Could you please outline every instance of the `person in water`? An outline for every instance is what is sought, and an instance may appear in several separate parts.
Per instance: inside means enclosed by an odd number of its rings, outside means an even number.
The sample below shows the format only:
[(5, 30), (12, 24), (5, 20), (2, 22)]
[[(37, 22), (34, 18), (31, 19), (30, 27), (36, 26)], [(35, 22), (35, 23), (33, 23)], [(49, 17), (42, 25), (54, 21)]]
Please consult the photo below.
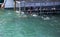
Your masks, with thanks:
[(4, 1), (1, 6), (1, 8), (12, 8), (14, 5), (14, 0), (4, 0)]

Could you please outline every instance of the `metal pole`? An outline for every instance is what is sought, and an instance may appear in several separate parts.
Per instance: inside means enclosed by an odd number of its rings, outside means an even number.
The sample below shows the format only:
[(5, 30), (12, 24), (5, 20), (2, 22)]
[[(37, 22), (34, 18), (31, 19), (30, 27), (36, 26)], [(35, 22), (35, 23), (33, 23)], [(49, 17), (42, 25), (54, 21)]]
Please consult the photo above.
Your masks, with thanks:
[(41, 2), (40, 4), (40, 14), (41, 12)]
[(41, 1), (40, 4), (39, 11), (40, 9), (39, 15), (41, 12)]
[(19, 4), (19, 11), (21, 15), (21, 11), (20, 0), (18, 4)]
[(16, 0), (15, 0), (14, 9), (16, 12)]
[[(47, 5), (48, 2), (49, 4), (49, 0), (46, 0), (45, 4)], [(49, 8), (44, 8), (47, 10)], [(47, 12), (47, 14), (49, 13), (51, 12)]]
[(23, 0), (23, 1), (24, 6), (23, 4), (24, 8), (23, 6), (24, 10), (25, 12), (25, 0)]

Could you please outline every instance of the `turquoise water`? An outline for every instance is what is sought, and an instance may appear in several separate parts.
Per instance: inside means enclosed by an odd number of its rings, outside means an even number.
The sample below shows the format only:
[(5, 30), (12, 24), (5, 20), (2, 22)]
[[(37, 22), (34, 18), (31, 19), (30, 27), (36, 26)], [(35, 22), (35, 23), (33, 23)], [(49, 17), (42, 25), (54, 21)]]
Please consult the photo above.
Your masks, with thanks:
[(18, 14), (15, 12), (11, 10), (0, 10), (0, 37), (60, 37), (60, 15), (55, 14), (57, 15), (43, 15), (35, 17), (31, 16), (22, 17)]

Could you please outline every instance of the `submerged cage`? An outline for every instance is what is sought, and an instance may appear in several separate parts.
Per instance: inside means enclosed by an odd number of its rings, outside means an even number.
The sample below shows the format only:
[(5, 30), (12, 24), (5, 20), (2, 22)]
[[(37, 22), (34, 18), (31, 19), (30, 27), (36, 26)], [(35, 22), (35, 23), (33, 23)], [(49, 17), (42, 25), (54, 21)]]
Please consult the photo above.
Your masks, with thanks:
[(55, 14), (55, 11), (59, 11), (60, 9), (60, 4), (59, 0), (52, 0), (54, 1), (50, 0), (20, 0), (16, 1), (16, 10), (22, 11), (28, 13), (26, 12), (31, 13), (45, 13), (49, 12), (50, 13), (54, 12)]

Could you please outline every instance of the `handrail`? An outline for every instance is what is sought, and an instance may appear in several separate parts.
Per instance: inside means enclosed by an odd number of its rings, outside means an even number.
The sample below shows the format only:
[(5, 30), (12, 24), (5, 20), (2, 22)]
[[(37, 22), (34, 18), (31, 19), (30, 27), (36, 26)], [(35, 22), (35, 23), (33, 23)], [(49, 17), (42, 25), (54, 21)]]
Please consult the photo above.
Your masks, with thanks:
[(37, 2), (39, 3), (34, 2), (36, 3), (32, 2), (21, 2), (20, 5), (20, 7), (24, 7), (25, 5), (25, 7), (36, 6), (51, 6), (56, 5), (60, 5), (60, 2), (45, 2), (41, 3)]

